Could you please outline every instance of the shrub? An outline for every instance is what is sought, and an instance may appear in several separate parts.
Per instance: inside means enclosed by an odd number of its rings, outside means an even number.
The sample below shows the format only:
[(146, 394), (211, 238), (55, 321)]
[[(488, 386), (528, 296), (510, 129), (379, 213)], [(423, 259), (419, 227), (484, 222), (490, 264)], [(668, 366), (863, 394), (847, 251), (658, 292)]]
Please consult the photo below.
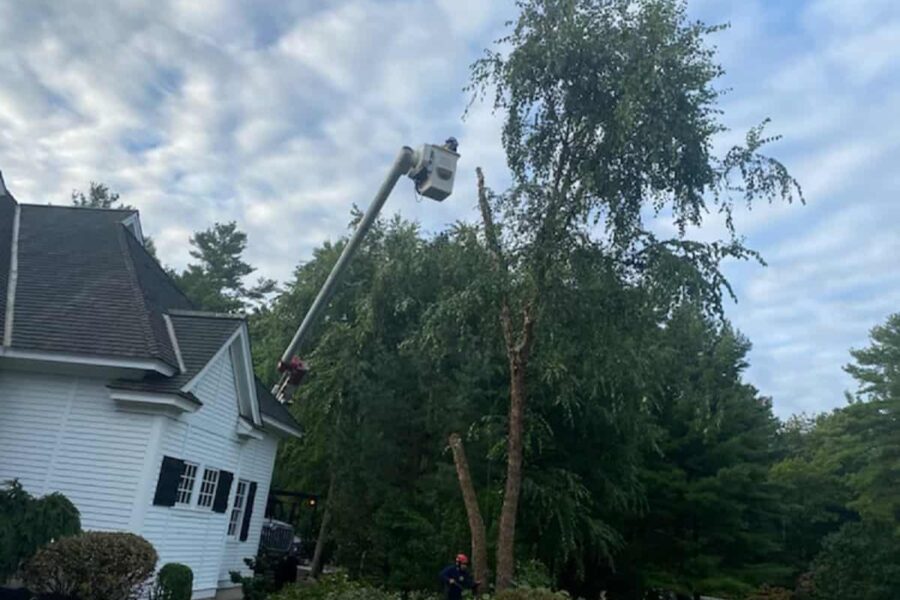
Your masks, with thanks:
[(25, 564), (22, 570), (24, 581), (33, 592), (74, 597), (80, 600), (130, 600), (138, 597), (143, 590), (143, 586), (153, 573), (157, 558), (157, 554), (152, 545), (140, 536), (129, 533), (86, 532), (82, 534), (57, 540), (42, 548)]
[(270, 600), (439, 600), (439, 596), (426, 592), (395, 592), (373, 587), (362, 582), (351, 580), (344, 572), (324, 576), (314, 583), (302, 583), (286, 587)]
[(38, 548), (53, 540), (80, 532), (80, 519), (78, 509), (62, 494), (56, 493), (38, 498), (33, 497), (25, 491), (17, 480), (13, 480), (0, 487), (0, 584), (16, 573), (21, 564), (34, 555)]
[(193, 575), (192, 570), (186, 565), (178, 563), (167, 563), (160, 569), (151, 595), (153, 600), (190, 600), (192, 591)]
[(794, 592), (783, 588), (765, 585), (749, 595), (746, 600), (793, 600), (794, 596)]
[(900, 582), (900, 538), (896, 535), (892, 526), (878, 523), (856, 522), (846, 524), (837, 532), (825, 538), (820, 552), (814, 560), (811, 580), (812, 597), (818, 600), (844, 600), (848, 598), (863, 600), (896, 600)]
[(251, 576), (244, 576), (240, 571), (230, 571), (230, 578), (233, 583), (240, 583), (242, 588), (242, 595), (244, 600), (266, 600), (271, 592), (275, 591), (274, 571), (270, 560), (261, 555), (254, 558), (248, 558), (244, 559), (245, 564), (253, 571)]
[(567, 600), (571, 597), (565, 592), (555, 592), (545, 588), (516, 588), (509, 589), (499, 593), (494, 596), (494, 600)]

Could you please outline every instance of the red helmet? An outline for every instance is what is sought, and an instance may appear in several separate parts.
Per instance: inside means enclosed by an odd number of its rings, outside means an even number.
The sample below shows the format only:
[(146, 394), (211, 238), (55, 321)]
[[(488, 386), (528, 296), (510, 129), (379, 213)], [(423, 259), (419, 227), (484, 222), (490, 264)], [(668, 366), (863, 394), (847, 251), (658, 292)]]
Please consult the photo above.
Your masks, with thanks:
[(461, 553), (456, 556), (456, 562), (462, 564), (467, 564), (469, 563), (469, 559), (466, 555)]

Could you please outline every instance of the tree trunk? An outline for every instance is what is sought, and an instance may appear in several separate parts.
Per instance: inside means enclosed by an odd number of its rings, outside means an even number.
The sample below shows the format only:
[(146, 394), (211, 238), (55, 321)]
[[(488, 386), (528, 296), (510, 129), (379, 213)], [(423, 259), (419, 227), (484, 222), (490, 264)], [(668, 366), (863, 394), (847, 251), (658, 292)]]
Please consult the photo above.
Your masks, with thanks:
[(323, 559), (324, 547), (328, 532), (328, 528), (331, 518), (331, 506), (335, 485), (335, 477), (334, 472), (332, 472), (322, 520), (319, 531), (313, 558), (310, 568), (310, 577), (316, 579), (321, 574), (323, 567)]
[(488, 572), (486, 537), (485, 525), (482, 517), (461, 438), (456, 432), (449, 436), (449, 444), (452, 451), (459, 482), (468, 518), (471, 538), (471, 548), (475, 580), (481, 583), (486, 583)]
[(523, 450), (525, 389), (525, 361), (518, 356), (513, 355), (510, 360), (510, 401), (508, 421), (507, 471), (504, 496), (501, 511), (498, 537), (496, 590), (501, 591), (509, 587), (513, 578), (515, 563), (514, 549), (516, 521), (522, 480)]

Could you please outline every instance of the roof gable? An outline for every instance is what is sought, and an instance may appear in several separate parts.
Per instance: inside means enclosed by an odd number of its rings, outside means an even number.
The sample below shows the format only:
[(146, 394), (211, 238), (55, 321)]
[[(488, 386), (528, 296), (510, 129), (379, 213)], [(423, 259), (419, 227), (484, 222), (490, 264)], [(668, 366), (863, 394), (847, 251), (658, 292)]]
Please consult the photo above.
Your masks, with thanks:
[[(94, 356), (157, 360), (168, 367), (166, 372), (178, 367), (177, 360), (163, 316), (168, 308), (192, 308), (191, 304), (132, 234), (139, 229), (136, 211), (53, 206), (20, 205), (18, 238), (16, 246), (18, 279), (14, 291), (10, 338), (7, 345), (16, 350)], [(11, 233), (6, 232), (5, 220), (0, 213), (0, 246), (12, 244)], [(0, 254), (0, 262), (8, 266), (10, 262), (7, 256)], [(131, 229), (125, 227), (125, 221), (131, 221)]]

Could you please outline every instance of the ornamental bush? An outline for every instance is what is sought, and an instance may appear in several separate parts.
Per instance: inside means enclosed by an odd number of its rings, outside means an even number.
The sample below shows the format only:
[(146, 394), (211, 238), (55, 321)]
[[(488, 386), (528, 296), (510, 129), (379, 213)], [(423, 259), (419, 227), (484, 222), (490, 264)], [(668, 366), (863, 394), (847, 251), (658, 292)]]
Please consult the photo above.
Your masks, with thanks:
[(192, 587), (193, 581), (193, 573), (189, 566), (178, 563), (167, 563), (160, 569), (151, 595), (153, 600), (191, 600)]
[(34, 593), (75, 598), (79, 600), (131, 600), (139, 597), (146, 583), (153, 573), (158, 556), (152, 545), (142, 537), (131, 533), (109, 532), (88, 532), (75, 536), (63, 538), (43, 547), (23, 566), (22, 573), (24, 582)]
[(52, 540), (75, 534), (80, 532), (80, 517), (77, 508), (62, 494), (56, 493), (41, 497), (35, 498), (25, 491), (16, 479), (0, 486), (0, 584), (16, 573), (20, 565), (32, 556), (39, 548)]

